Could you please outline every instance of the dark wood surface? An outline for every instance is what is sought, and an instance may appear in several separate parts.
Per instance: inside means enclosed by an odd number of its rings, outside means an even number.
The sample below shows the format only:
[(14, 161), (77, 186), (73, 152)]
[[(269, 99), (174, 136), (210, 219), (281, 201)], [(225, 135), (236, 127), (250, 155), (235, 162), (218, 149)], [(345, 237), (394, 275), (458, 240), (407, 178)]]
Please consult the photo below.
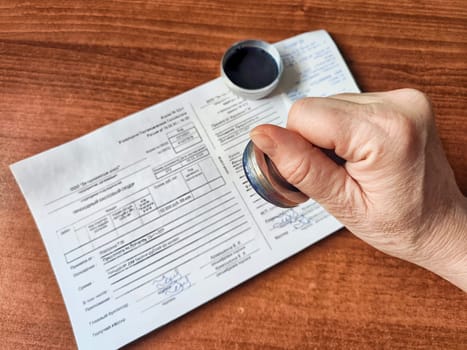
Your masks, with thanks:
[[(260, 38), (273, 42), (307, 31), (323, 28), (329, 31), (341, 50), (362, 90), (377, 91), (412, 86), (425, 91), (432, 99), (442, 140), (461, 189), (467, 194), (467, 5), (466, 0), (412, 1), (207, 1), (183, 0), (161, 1), (53, 1), (49, 0), (25, 1), (1, 0), (0, 8), (0, 349), (68, 349), (76, 346), (63, 302), (37, 228), (7, 165), (73, 139), (108, 123), (217, 77), (219, 60), (224, 50), (235, 41), (246, 38)], [(405, 262), (383, 255), (343, 230), (177, 320), (129, 345), (128, 349), (299, 349), (312, 348), (467, 349), (467, 295), (429, 272)]]

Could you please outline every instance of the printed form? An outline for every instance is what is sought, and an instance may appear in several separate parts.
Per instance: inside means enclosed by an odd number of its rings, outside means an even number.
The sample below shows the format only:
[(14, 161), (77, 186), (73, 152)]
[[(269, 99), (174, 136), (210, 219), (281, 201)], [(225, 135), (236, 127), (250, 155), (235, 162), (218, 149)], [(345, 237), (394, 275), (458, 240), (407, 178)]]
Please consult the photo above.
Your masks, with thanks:
[(284, 125), (291, 102), (305, 96), (325, 96), (342, 92), (359, 92), (358, 88), (330, 36), (324, 30), (299, 35), (276, 44), (286, 65), (280, 89), (274, 96), (257, 101), (247, 101), (231, 93), (219, 78), (178, 96), (127, 117), (70, 142), (12, 165), (11, 168), (39, 228), (68, 311), (79, 349), (116, 349), (182, 315), (341, 228), (341, 224), (312, 200), (292, 209), (279, 209), (262, 200), (249, 185), (243, 173), (241, 156), (248, 139), (248, 132), (256, 125), (266, 123)]

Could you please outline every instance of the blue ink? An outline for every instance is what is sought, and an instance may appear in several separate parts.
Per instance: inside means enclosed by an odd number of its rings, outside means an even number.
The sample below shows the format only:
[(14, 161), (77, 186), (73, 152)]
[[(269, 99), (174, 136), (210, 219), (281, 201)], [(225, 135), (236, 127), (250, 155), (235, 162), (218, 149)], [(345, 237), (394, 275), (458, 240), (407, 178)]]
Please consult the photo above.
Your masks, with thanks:
[(223, 68), (228, 78), (236, 85), (244, 89), (261, 89), (271, 84), (279, 75), (279, 68), (274, 57), (268, 52), (262, 48), (253, 46), (240, 46), (227, 55)]
[(288, 225), (293, 225), (293, 228), (298, 229), (304, 228), (305, 227), (313, 223), (313, 221), (305, 216), (304, 214), (300, 214), (300, 213), (293, 209), (288, 209), (282, 216), (278, 218), (279, 220), (273, 224), (273, 228), (282, 228)]
[(187, 276), (183, 276), (179, 273), (177, 269), (174, 269), (165, 274), (162, 275), (154, 279), (153, 283), (156, 287), (158, 289), (158, 293), (164, 295), (169, 296), (173, 296), (178, 294), (182, 292), (187, 288), (191, 287), (191, 283)]

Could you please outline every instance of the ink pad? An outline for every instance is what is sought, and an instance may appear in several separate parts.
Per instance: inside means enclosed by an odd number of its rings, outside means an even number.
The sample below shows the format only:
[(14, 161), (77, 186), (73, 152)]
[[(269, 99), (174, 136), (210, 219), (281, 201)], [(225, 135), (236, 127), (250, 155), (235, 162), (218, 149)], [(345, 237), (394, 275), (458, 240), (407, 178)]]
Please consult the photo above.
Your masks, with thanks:
[(275, 89), (279, 82), (283, 69), (282, 61), (279, 53), (274, 46), (266, 42), (259, 40), (246, 40), (237, 43), (230, 47), (225, 53), (221, 61), (221, 74), (226, 84), (233, 92), (242, 97), (249, 99), (259, 99), (269, 94)]

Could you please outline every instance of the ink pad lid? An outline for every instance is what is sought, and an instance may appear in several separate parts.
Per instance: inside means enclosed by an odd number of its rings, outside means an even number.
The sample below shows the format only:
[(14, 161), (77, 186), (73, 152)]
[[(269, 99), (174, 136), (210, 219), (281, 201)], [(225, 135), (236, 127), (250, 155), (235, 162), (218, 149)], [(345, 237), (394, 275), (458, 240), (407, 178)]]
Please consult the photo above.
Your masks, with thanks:
[(278, 50), (272, 45), (266, 42), (259, 40), (246, 40), (238, 42), (233, 45), (226, 51), (221, 60), (221, 75), (225, 83), (231, 91), (240, 96), (247, 99), (259, 99), (268, 95), (276, 88), (279, 83), (283, 70), (283, 64)]

